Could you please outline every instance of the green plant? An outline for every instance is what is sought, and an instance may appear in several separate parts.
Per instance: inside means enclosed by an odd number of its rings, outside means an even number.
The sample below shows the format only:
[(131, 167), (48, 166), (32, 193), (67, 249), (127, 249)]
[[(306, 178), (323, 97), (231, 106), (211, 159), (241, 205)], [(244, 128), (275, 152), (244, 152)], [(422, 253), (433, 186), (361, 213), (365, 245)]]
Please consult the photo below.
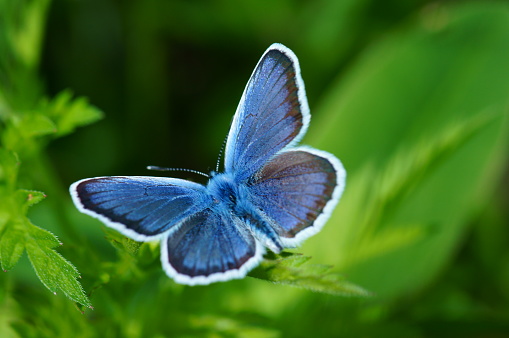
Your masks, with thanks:
[[(236, 336), (264, 337), (301, 336), (423, 337), (430, 336), (502, 336), (509, 332), (509, 271), (507, 170), (509, 141), (509, 7), (503, 1), (361, 1), (357, 0), (309, 2), (283, 1), (268, 5), (257, 0), (212, 2), (161, 1), (115, 2), (110, 0), (81, 2), (38, 0), (0, 1), (0, 263), (7, 272), (0, 275), (0, 337), (75, 336), (91, 337)], [(265, 260), (244, 279), (198, 287), (177, 285), (162, 272), (157, 243), (137, 243), (76, 210), (67, 191), (68, 184), (84, 177), (104, 175), (143, 175), (146, 164), (202, 168), (212, 163), (253, 64), (260, 53), (273, 41), (287, 44), (299, 57), (313, 117), (305, 143), (336, 154), (347, 168), (348, 179), (344, 196), (325, 228), (296, 251), (266, 255)], [(69, 86), (105, 110), (106, 118), (82, 129), (105, 115), (83, 98), (63, 89)]]

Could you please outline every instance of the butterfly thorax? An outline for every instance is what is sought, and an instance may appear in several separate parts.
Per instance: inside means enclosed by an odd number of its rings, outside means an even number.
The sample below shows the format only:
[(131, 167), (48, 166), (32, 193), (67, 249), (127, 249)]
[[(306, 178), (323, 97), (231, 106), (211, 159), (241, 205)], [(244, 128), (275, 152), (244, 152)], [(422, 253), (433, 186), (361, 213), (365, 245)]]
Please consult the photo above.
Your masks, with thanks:
[(221, 173), (213, 176), (208, 182), (207, 189), (215, 204), (216, 211), (227, 211), (250, 225), (250, 228), (255, 236), (274, 252), (278, 252), (282, 249), (282, 245), (274, 229), (274, 225), (259, 209), (255, 207), (251, 201), (251, 197), (249, 188), (245, 183), (237, 182), (233, 174), (229, 173)]
[(235, 179), (233, 175), (229, 173), (221, 173), (213, 175), (206, 188), (216, 204), (222, 204), (227, 206), (230, 210), (241, 212), (242, 204), (246, 203), (249, 199), (248, 190), (246, 186), (235, 181)]

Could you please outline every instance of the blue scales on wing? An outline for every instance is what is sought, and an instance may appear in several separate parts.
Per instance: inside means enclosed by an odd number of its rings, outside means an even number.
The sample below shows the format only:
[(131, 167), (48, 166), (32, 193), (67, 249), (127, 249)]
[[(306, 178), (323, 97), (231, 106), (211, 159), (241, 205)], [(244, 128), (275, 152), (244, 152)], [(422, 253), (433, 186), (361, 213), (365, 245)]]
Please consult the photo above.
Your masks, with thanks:
[(195, 277), (201, 276), (212, 279), (215, 274), (219, 279), (228, 277), (220, 274), (230, 271), (237, 274), (241, 268), (246, 269), (261, 259), (261, 252), (252, 234), (244, 222), (226, 210), (205, 209), (184, 221), (175, 231), (171, 231), (167, 239), (163, 241), (163, 264), (168, 274), (176, 276), (180, 274), (180, 278)]
[(283, 152), (277, 155), (260, 170), (253, 178), (250, 184), (253, 195), (253, 202), (270, 220), (275, 230), (282, 239), (287, 239), (286, 244), (293, 244), (291, 239), (303, 230), (313, 226), (315, 221), (323, 214), (328, 203), (335, 204), (334, 193), (338, 185), (338, 172), (327, 153), (308, 148), (295, 148), (295, 149)]
[(129, 237), (139, 240), (148, 239), (163, 233), (184, 219), (206, 208), (208, 204), (204, 186), (188, 181), (180, 179), (151, 177), (100, 177), (78, 181), (71, 190), (76, 192), (74, 198), (77, 205), (81, 206), (82, 211), (100, 219), (108, 225), (122, 232)]
[(234, 172), (239, 182), (244, 181), (257, 171), (274, 155), (288, 145), (296, 143), (304, 134), (309, 121), (309, 110), (297, 60), (291, 51), (284, 47), (276, 44), (264, 54), (255, 69), (247, 85), (235, 115), (227, 141), (225, 156), (225, 172)]

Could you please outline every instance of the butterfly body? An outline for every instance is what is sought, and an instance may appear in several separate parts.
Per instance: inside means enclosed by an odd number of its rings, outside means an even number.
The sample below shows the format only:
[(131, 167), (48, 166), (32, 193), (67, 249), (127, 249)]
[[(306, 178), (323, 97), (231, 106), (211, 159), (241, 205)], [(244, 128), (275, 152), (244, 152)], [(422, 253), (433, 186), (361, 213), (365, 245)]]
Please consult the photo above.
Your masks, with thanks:
[(233, 174), (225, 173), (219, 173), (212, 176), (207, 185), (207, 191), (215, 203), (223, 205), (229, 209), (241, 212), (242, 211), (243, 203), (248, 197), (249, 193), (247, 187), (243, 184), (236, 181)]
[(346, 175), (340, 161), (331, 154), (309, 147), (294, 145), (305, 135), (310, 119), (309, 110), (297, 59), (291, 50), (280, 44), (273, 44), (266, 51), (257, 65), (245, 89), (228, 135), (225, 151), (224, 172), (211, 174), (208, 183), (204, 185), (181, 179), (143, 176), (127, 177), (119, 176), (84, 179), (71, 185), (70, 190), (74, 202), (80, 211), (97, 218), (110, 227), (133, 239), (141, 241), (161, 240), (161, 264), (167, 274), (180, 283), (192, 285), (242, 278), (261, 261), (266, 247), (277, 253), (285, 248), (295, 247), (320, 230), (332, 212), (342, 193)]
[(234, 174), (228, 173), (221, 173), (212, 176), (207, 186), (207, 190), (215, 204), (213, 208), (216, 212), (220, 212), (224, 211), (234, 217), (238, 218), (242, 222), (246, 224), (259, 241), (264, 242), (265, 246), (270, 248), (274, 252), (279, 253), (283, 247), (277, 235), (269, 223), (268, 219), (264, 218), (260, 209), (259, 211), (252, 201), (254, 197), (251, 191), (251, 187), (244, 182), (237, 182)]

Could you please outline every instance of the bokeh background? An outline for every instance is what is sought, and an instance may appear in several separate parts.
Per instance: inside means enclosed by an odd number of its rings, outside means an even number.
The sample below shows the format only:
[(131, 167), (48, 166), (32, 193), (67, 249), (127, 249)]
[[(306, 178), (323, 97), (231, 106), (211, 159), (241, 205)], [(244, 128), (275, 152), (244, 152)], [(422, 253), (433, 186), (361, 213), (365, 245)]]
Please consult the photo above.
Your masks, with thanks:
[[(55, 296), (41, 285), (26, 258), (1, 278), (5, 289), (0, 321), (11, 336), (155, 337), (176, 336), (236, 337), (509, 337), (509, 179), (508, 175), (509, 115), (509, 4), (505, 1), (437, 1), (417, 0), (219, 1), (2, 0), (3, 27), (32, 24), (39, 36), (39, 46), (26, 48), (37, 54), (34, 68), (41, 91), (51, 99), (67, 88), (105, 113), (101, 120), (49, 143), (45, 151), (43, 174), (25, 162), (31, 188), (44, 191), (48, 197), (27, 214), (33, 222), (57, 235), (64, 244), (58, 251), (81, 272), (81, 282), (95, 309), (78, 312), (74, 303), (60, 294)], [(303, 143), (334, 153), (344, 163), (348, 174), (346, 191), (330, 222), (296, 251), (312, 257), (311, 264), (330, 264), (349, 281), (373, 293), (369, 297), (318, 293), (251, 278), (201, 287), (178, 286), (161, 271), (156, 243), (131, 251), (97, 221), (77, 212), (66, 191), (71, 182), (87, 177), (111, 175), (162, 175), (145, 169), (147, 165), (188, 168), (206, 172), (213, 170), (223, 141), (246, 82), (263, 51), (275, 41), (290, 47), (299, 58), (313, 119)], [(200, 177), (182, 173), (178, 176), (202, 182)]]

